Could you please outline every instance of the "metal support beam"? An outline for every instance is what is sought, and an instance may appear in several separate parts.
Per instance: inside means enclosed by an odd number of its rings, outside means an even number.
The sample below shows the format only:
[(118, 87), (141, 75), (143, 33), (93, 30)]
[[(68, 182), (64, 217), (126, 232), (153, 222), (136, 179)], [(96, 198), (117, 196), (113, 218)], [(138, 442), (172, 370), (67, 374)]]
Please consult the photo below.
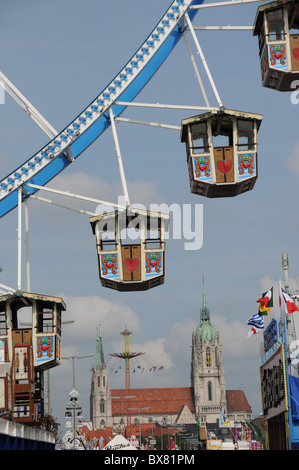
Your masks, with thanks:
[(25, 219), (25, 233), (26, 253), (26, 264), (27, 284), (27, 292), (31, 293), (31, 287), (30, 270), (30, 266), (29, 245), (29, 221), (28, 206), (28, 202), (29, 201), (25, 200), (24, 205), (25, 211), (24, 209)]
[(220, 108), (214, 107), (193, 106), (187, 105), (171, 105), (156, 103), (155, 104), (151, 103), (147, 103), (127, 102), (121, 102), (117, 101), (115, 104), (117, 105), (129, 107), (129, 106), (138, 107), (158, 108), (165, 109), (187, 110), (212, 111), (218, 111), (219, 109)]
[(242, 4), (246, 4), (260, 2), (260, 3), (264, 0), (235, 0), (233, 1), (227, 1), (214, 3), (210, 3), (198, 5), (189, 6), (188, 10), (194, 10), (199, 9), (216, 7), (227, 6), (232, 6)]
[[(45, 133), (51, 140), (59, 134), (54, 128), (37, 110), (25, 97), (9, 80), (0, 70), (0, 83), (6, 91), (14, 100), (26, 113)], [(66, 156), (70, 162), (74, 160), (74, 159), (69, 148), (68, 148), (66, 152)]]
[(188, 40), (187, 36), (185, 32), (183, 32), (183, 36), (189, 53), (194, 70), (200, 87), (203, 95), (203, 97), (207, 107), (211, 107), (210, 106), (203, 84), (203, 83), (201, 79), (197, 65), (193, 54)]
[(181, 130), (181, 127), (179, 126), (163, 124), (162, 123), (150, 122), (135, 120), (127, 118), (118, 117), (118, 118), (114, 119), (119, 122), (130, 123), (136, 124), (149, 126), (162, 128), (164, 129), (177, 130)]
[(116, 129), (114, 117), (112, 107), (110, 107), (109, 110), (111, 126), (115, 145), (115, 148), (117, 159), (120, 175), (123, 192), (123, 194), (125, 198), (125, 202), (126, 206), (130, 206), (130, 201), (128, 191), (122, 160), (119, 143), (117, 134)]
[(75, 389), (75, 366), (74, 359), (80, 359), (94, 357), (94, 354), (90, 354), (92, 355), (73, 356), (67, 357), (61, 357), (61, 359), (65, 360), (72, 359), (72, 374), (73, 380), (72, 378), (73, 384), (73, 389)]
[(15, 292), (15, 289), (12, 288), (1, 283), (0, 284), (0, 292), (7, 294), (8, 293), (10, 294)]
[[(101, 204), (114, 207), (117, 207), (121, 209), (125, 209), (125, 206), (120, 205), (118, 204), (105, 201), (89, 197), (83, 196), (73, 193), (67, 191), (63, 191), (33, 184), (29, 183), (31, 184), (25, 184), (25, 187), (27, 187), (45, 191), (77, 199), (84, 200), (88, 202), (92, 202), (94, 203)], [(29, 197), (33, 197), (33, 194), (32, 196)]]
[(26, 113), (29, 117), (35, 121), (38, 125), (51, 139), (55, 137), (58, 133), (51, 125), (23, 95), (8, 79), (0, 70), (0, 81), (6, 91)]
[(66, 209), (70, 210), (86, 215), (90, 216), (89, 217), (93, 216), (97, 215), (96, 214), (85, 210), (68, 206), (54, 201), (49, 199), (34, 195), (33, 195), (30, 197), (39, 201), (53, 205)]
[(207, 75), (219, 106), (219, 107), (223, 107), (223, 105), (219, 95), (215, 84), (208, 66), (203, 53), (200, 45), (196, 35), (191, 21), (188, 14), (185, 15), (185, 16), (189, 29), (191, 33), (201, 59)]
[(22, 282), (22, 189), (21, 187), (18, 191), (18, 226), (17, 230), (18, 234), (18, 261), (17, 280), (17, 284), (18, 290), (21, 290)]
[(232, 26), (229, 25), (225, 26), (193, 26), (194, 30), (211, 31), (253, 31), (254, 28), (251, 26)]

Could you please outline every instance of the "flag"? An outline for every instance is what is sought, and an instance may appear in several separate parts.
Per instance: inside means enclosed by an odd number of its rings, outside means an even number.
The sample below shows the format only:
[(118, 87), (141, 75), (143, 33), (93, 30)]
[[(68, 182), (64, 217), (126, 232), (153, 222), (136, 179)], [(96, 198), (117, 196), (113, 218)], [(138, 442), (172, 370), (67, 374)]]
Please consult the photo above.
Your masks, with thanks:
[(267, 315), (270, 310), (270, 307), (265, 307), (261, 302), (259, 307), (258, 314), (261, 315)]
[(261, 330), (259, 330), (254, 327), (252, 327), (249, 331), (247, 335), (247, 339), (248, 338), (253, 335), (259, 332)]
[(100, 450), (103, 450), (105, 445), (105, 441), (102, 435), (99, 441), (99, 444)]
[(296, 304), (291, 298), (284, 290), (281, 286), (281, 282), (280, 280), (279, 287), (279, 301), (281, 314), (281, 318), (284, 320), (287, 315), (287, 314), (291, 314), (295, 312), (295, 311), (299, 311), (299, 309)]
[(248, 320), (247, 324), (257, 329), (263, 329), (264, 327), (264, 320), (263, 316), (259, 315), (260, 314), (255, 314)]
[(226, 411), (223, 409), (220, 414), (220, 423), (223, 425), (228, 426), (229, 424), (229, 420), (227, 418)]
[(224, 423), (225, 426), (229, 426), (229, 419), (227, 418), (226, 411), (224, 410), (222, 410), (220, 414), (220, 422), (223, 426)]
[(286, 317), (288, 312), (287, 313), (287, 308), (285, 302), (285, 300), (282, 294), (281, 280), (279, 280), (279, 302), (281, 318), (283, 321)]
[(248, 333), (247, 338), (259, 332), (259, 330), (263, 329), (264, 327), (264, 318), (262, 315), (256, 314), (255, 313), (246, 323), (252, 327)]
[(173, 441), (173, 440), (172, 436), (170, 439), (170, 443), (167, 447), (167, 450), (173, 450), (175, 449), (175, 445)]
[(294, 313), (295, 311), (299, 311), (299, 309), (296, 304), (286, 292), (282, 289), (283, 294), (286, 304), (288, 313)]
[(267, 315), (267, 312), (270, 311), (270, 308), (273, 307), (273, 287), (263, 294), (262, 293), (262, 297), (256, 302), (260, 303), (259, 310), (259, 314), (262, 315)]

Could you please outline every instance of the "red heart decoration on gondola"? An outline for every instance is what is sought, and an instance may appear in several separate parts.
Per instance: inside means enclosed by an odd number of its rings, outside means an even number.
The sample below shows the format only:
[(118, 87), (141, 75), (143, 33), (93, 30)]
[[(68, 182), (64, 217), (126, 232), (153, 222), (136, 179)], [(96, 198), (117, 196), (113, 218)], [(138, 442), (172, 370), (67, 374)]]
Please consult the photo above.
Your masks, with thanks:
[(299, 48), (294, 48), (292, 51), (293, 56), (296, 61), (299, 61)]
[(107, 262), (106, 265), (108, 268), (109, 270), (113, 265), (113, 263), (111, 262)]
[(278, 52), (280, 53), (275, 53), (274, 55), (276, 59), (279, 59), (282, 55), (282, 53)]
[(157, 262), (156, 260), (152, 260), (151, 259), (150, 264), (152, 267), (156, 266)]
[(220, 172), (224, 174), (228, 173), (231, 170), (232, 166), (232, 162), (229, 160), (219, 160), (217, 163), (217, 167)]
[(43, 344), (41, 347), (42, 350), (45, 351), (47, 350), (49, 346), (47, 344)]
[(124, 259), (124, 265), (127, 270), (131, 272), (135, 272), (139, 265), (139, 260), (137, 258), (129, 259), (131, 258), (128, 258)]

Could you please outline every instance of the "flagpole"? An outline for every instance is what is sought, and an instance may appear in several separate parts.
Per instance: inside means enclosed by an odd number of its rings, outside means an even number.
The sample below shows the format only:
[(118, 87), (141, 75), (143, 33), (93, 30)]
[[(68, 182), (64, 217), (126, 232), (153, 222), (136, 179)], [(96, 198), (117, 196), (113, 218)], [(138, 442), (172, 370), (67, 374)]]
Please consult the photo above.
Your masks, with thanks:
[(282, 254), (282, 267), (284, 274), (284, 280), (285, 290), (289, 295), (289, 286), (288, 275), (289, 265), (288, 254)]
[[(297, 305), (289, 294), (289, 290), (288, 281), (285, 280), (285, 292), (281, 287), (281, 280), (280, 283), (280, 289), (281, 311), (281, 319), (283, 322), (284, 361), (286, 378), (287, 393), (288, 417), (288, 425), (290, 446), (294, 439), (294, 429), (292, 423), (292, 408), (290, 388), (290, 376), (292, 375), (291, 370), (292, 364), (288, 360), (290, 352), (288, 342), (290, 334), (288, 324), (288, 320), (293, 327), (293, 333), (295, 333), (295, 329), (292, 323), (292, 319), (294, 323), (294, 318), (291, 318), (298, 309)], [(283, 268), (284, 270), (284, 257), (283, 259)], [(289, 263), (286, 257), (285, 262)], [(290, 304), (294, 303), (294, 306), (290, 305)]]
[(287, 328), (287, 317), (286, 317), (283, 324), (284, 346), (284, 358), (285, 368), (286, 378), (287, 390), (288, 418), (288, 425), (290, 444), (293, 442), (293, 435), (292, 416), (291, 397), (290, 394), (290, 380), (289, 378), (290, 374), (289, 367), (291, 367), (288, 363), (288, 354), (287, 339), (288, 335)]
[[(275, 318), (276, 322), (277, 320), (277, 325), (280, 319), (279, 306), (279, 302), (277, 307), (277, 303), (275, 302), (276, 304), (274, 308)], [(278, 297), (277, 294), (276, 294), (275, 298), (277, 302), (277, 296), (279, 300), (279, 285), (278, 287)], [(276, 286), (275, 287), (276, 289)]]

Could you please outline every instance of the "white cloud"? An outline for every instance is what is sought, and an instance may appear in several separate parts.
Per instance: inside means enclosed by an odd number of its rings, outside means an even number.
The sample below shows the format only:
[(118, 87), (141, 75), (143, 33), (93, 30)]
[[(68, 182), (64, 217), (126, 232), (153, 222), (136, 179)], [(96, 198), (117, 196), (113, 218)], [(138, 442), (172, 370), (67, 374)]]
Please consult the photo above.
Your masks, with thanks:
[[(117, 183), (112, 185), (106, 183), (104, 179), (98, 176), (90, 175), (83, 172), (77, 172), (66, 175), (62, 174), (57, 177), (55, 181), (55, 188), (73, 193), (106, 201), (116, 203), (118, 202), (118, 197), (122, 197), (123, 193), (121, 185)], [(132, 181), (127, 181), (129, 195), (131, 204), (141, 203), (140, 204), (148, 205), (151, 203), (157, 203), (161, 202), (161, 197), (157, 191), (157, 185), (153, 182), (145, 180), (136, 180)]]
[(141, 351), (145, 352), (143, 359), (147, 367), (151, 368), (152, 366), (157, 367), (163, 366), (165, 370), (174, 366), (174, 362), (169, 351), (167, 349), (167, 341), (163, 338), (158, 338), (155, 340), (146, 340), (143, 344), (139, 345), (135, 344), (132, 344), (132, 350), (137, 351)]
[[(261, 288), (261, 294), (268, 291), (270, 288), (277, 284), (277, 281), (274, 281), (270, 276), (266, 275), (264, 277), (259, 280), (260, 290)], [(258, 300), (257, 298), (256, 300)]]
[(115, 336), (115, 332), (119, 332), (120, 328), (126, 329), (126, 325), (134, 324), (134, 333), (139, 334), (142, 330), (138, 316), (130, 307), (116, 300), (111, 301), (97, 296), (93, 296), (85, 297), (81, 296), (75, 297), (61, 294), (61, 296), (66, 304), (67, 308), (64, 316), (65, 320), (75, 321), (73, 325), (65, 325), (63, 328), (63, 347), (68, 347), (73, 344), (74, 338), (76, 338), (76, 344), (82, 344), (86, 342), (90, 345), (91, 352), (95, 352), (95, 345), (97, 329), (100, 326), (103, 339), (110, 342)]
[[(131, 388), (146, 388), (168, 386), (169, 372), (174, 370), (176, 365), (171, 354), (167, 349), (165, 339), (161, 338), (152, 340), (148, 340), (142, 343), (130, 343), (130, 352), (137, 355), (130, 360), (130, 376)], [(106, 361), (109, 377), (109, 383), (111, 388), (124, 388), (125, 384), (125, 365), (123, 359), (108, 356)], [(113, 344), (114, 352), (118, 353), (123, 352), (124, 345), (119, 342)], [(181, 384), (178, 381), (178, 386)], [(165, 377), (166, 379), (166, 386), (165, 383)]]
[(160, 195), (157, 191), (157, 184), (153, 182), (144, 180), (136, 180), (128, 184), (128, 189), (130, 197), (130, 201), (132, 205), (137, 204), (142, 204), (149, 208), (150, 204), (156, 204), (163, 203), (162, 197)]
[(196, 330), (197, 324), (193, 319), (188, 318), (184, 318), (182, 322), (177, 322), (171, 326), (166, 335), (167, 347), (170, 352), (172, 357), (175, 364), (186, 364), (186, 360), (189, 363), (191, 356), (192, 337), (192, 333)]
[[(90, 175), (84, 172), (76, 172), (68, 174), (62, 174), (58, 175), (54, 182), (49, 183), (49, 188), (66, 192), (100, 201), (99, 203), (90, 201), (86, 201), (77, 197), (61, 195), (43, 190), (38, 191), (36, 195), (68, 207), (72, 207), (76, 209), (83, 209), (92, 213), (99, 213), (104, 212), (100, 209), (105, 202), (116, 204), (123, 204), (123, 192), (120, 184), (109, 184), (102, 178), (98, 176)], [(51, 205), (32, 199), (32, 206), (34, 209), (34, 215), (42, 219), (44, 223), (58, 226), (63, 221), (65, 225), (75, 224), (78, 220), (79, 214), (74, 211), (57, 207), (55, 204)], [(148, 210), (151, 204), (160, 204), (164, 202), (157, 191), (157, 185), (152, 182), (144, 180), (135, 180), (128, 183), (128, 189), (131, 205), (141, 204)], [(105, 206), (105, 211), (111, 207)]]
[(113, 187), (105, 182), (101, 177), (92, 175), (82, 172), (76, 172), (65, 175), (61, 173), (55, 180), (55, 188), (65, 191), (67, 191), (84, 196), (96, 198), (100, 199), (105, 198), (112, 201), (112, 196), (115, 203), (116, 199), (113, 194)]
[[(227, 361), (234, 360), (242, 361), (247, 358), (247, 359), (251, 356), (253, 351), (252, 347), (252, 343), (250, 343), (250, 338), (247, 339), (247, 334), (250, 328), (246, 323), (236, 320), (229, 322), (225, 317), (219, 316), (213, 316), (213, 323), (220, 335), (220, 341), (223, 346), (223, 355)], [(248, 314), (248, 319), (250, 316)]]

